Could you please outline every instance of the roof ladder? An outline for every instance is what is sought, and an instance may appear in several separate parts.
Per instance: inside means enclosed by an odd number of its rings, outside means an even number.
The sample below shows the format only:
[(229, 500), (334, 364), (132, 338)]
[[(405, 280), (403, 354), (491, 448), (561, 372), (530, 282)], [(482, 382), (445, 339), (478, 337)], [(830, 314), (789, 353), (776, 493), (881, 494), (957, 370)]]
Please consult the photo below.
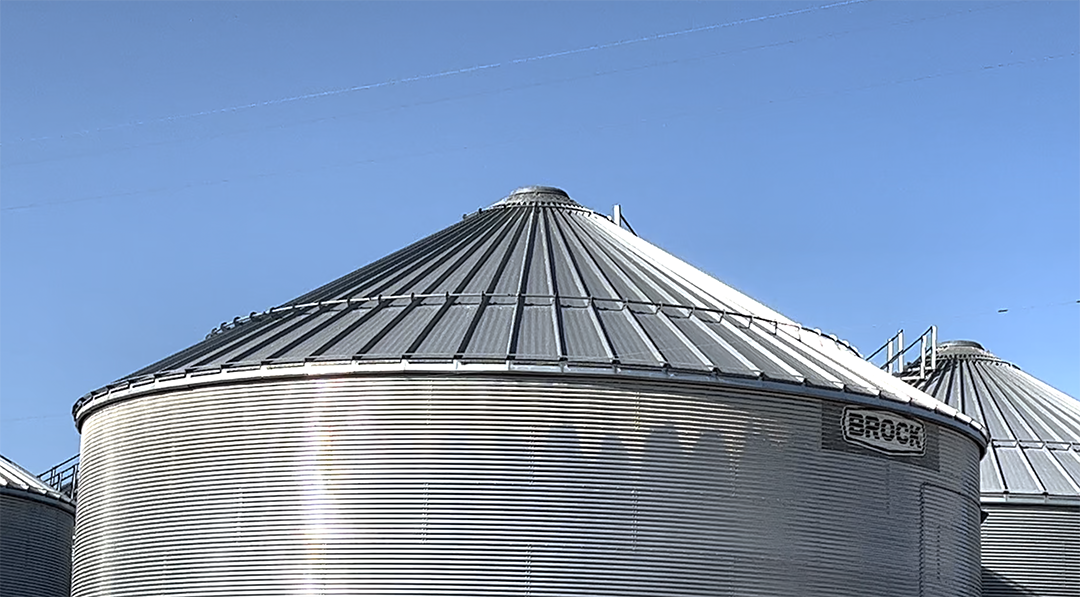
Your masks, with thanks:
[(79, 466), (79, 454), (76, 455), (42, 473), (38, 477), (40, 480), (54, 489), (72, 499), (77, 499), (78, 478)]
[[(885, 361), (879, 368), (907, 382), (925, 380), (937, 367), (937, 327), (932, 325), (909, 345), (904, 346), (904, 329), (900, 330), (865, 360), (871, 361), (884, 351)], [(919, 347), (917, 362), (913, 360), (905, 366), (904, 355), (913, 349), (917, 343)]]

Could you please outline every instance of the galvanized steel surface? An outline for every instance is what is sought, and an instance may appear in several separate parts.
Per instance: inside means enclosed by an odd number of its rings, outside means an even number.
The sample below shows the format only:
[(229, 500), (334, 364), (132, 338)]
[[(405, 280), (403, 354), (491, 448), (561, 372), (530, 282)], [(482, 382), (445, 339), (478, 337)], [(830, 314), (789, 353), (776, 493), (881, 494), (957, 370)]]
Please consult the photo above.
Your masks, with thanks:
[(972, 420), (864, 362), (848, 344), (796, 323), (635, 236), (550, 187), (525, 188), (450, 227), (277, 308), (226, 323), (197, 344), (82, 398), (74, 408), (85, 415), (99, 399), (142, 385), (183, 378), (195, 384), (204, 374), (315, 363), (408, 363), (410, 370), (479, 365), (550, 365), (625, 375), (683, 375), (724, 380), (753, 379), (776, 385), (802, 385), (843, 394), (877, 396), (956, 418), (956, 426), (978, 436), (983, 432)]
[(37, 500), (73, 513), (74, 509), (73, 501), (61, 492), (49, 486), (36, 476), (15, 463), (0, 455), (0, 493), (19, 496), (29, 499)]
[(1024, 372), (1016, 366), (1000, 359), (974, 342), (955, 341), (940, 344), (938, 355), (938, 366), (928, 379), (917, 384), (919, 388), (982, 423), (991, 435), (990, 448), (982, 462), (981, 490), (984, 501), (999, 501), (1080, 504), (1080, 402)]
[(825, 418), (821, 400), (733, 391), (715, 386), (572, 377), (398, 375), (389, 377), (345, 376), (198, 386), (111, 403), (90, 414), (83, 423), (82, 474), (75, 558), (75, 595), (467, 595), (486, 594), (854, 596), (974, 596), (978, 594), (978, 442), (948, 426), (930, 424), (940, 443), (936, 471), (870, 452), (859, 454), (822, 449), (823, 427), (841, 423)]
[(71, 502), (36, 479), (33, 475), (0, 456), (0, 594), (4, 597), (68, 597), (70, 591), (74, 511)]
[(1080, 506), (1062, 506), (999, 504), (988, 504), (983, 507), (989, 514), (981, 528), (982, 541), (983, 597), (1080, 597)]

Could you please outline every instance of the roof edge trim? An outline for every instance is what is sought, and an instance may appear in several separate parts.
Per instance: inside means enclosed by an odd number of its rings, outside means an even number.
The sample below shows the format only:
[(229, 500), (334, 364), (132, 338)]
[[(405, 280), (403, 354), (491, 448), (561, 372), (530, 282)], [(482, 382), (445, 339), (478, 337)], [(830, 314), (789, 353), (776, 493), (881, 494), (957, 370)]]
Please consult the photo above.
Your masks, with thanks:
[(67, 498), (58, 498), (51, 495), (16, 489), (0, 486), (0, 495), (3, 495), (58, 507), (64, 510), (74, 516), (75, 512), (75, 505)]
[(544, 376), (630, 379), (660, 382), (675, 382), (747, 391), (775, 393), (794, 398), (812, 398), (880, 407), (930, 420), (950, 427), (970, 437), (985, 451), (989, 441), (989, 434), (980, 424), (950, 409), (946, 411), (931, 410), (919, 402), (901, 400), (885, 395), (869, 395), (842, 388), (835, 389), (763, 379), (733, 376), (715, 372), (709, 373), (668, 369), (638, 368), (620, 365), (589, 366), (566, 363), (548, 364), (507, 361), (485, 362), (440, 362), (399, 360), (384, 362), (362, 362), (356, 361), (314, 362), (189, 372), (181, 376), (154, 379), (120, 388), (112, 389), (89, 400), (77, 402), (72, 411), (76, 426), (80, 430), (85, 419), (96, 410), (113, 403), (157, 393), (206, 385), (308, 377), (403, 374), (408, 373), (446, 375), (484, 375), (494, 373)]

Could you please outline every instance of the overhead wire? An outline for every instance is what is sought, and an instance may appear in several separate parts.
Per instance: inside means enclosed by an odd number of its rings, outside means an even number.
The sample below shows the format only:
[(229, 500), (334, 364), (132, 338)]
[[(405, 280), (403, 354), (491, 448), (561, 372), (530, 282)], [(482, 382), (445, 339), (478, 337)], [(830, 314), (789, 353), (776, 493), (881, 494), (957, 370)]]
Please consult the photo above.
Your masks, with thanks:
[[(394, 160), (429, 156), (510, 144), (519, 141), (521, 137), (514, 137), (485, 144), (437, 149), (328, 164), (312, 168), (285, 170), (196, 182), (179, 185), (117, 193), (113, 193), (49, 202), (38, 202), (0, 208), (0, 212), (12, 212), (99, 200), (164, 192), (175, 192), (197, 187), (214, 186), (240, 180), (249, 180), (352, 166), (357, 166)], [(912, 83), (964, 74), (979, 73), (1020, 66), (1028, 66), (1060, 59), (1077, 56), (1077, 51), (1067, 53), (992, 64), (901, 79), (896, 79), (853, 87), (800, 94), (785, 98), (761, 100), (742, 107), (768, 105), (796, 101), (817, 97), (849, 93), (888, 86)], [(668, 121), (704, 113), (731, 112), (731, 108), (719, 107), (711, 107), (702, 109), (687, 110), (649, 118), (637, 118), (632, 120), (586, 127), (576, 126), (565, 135), (579, 135), (584, 133), (636, 125), (664, 120)]]
[[(934, 322), (947, 322), (962, 319), (968, 319), (980, 317), (984, 318), (1019, 312), (1024, 312), (1070, 306), (1080, 306), (1080, 299), (1070, 300), (1036, 304), (1017, 307), (1000, 308), (996, 309), (992, 307), (973, 309), (942, 315), (934, 315)], [(877, 329), (893, 330), (905, 327), (896, 323), (882, 324), (875, 323), (849, 326), (842, 326), (845, 335), (855, 331)]]
[(209, 140), (261, 131), (276, 130), (325, 122), (360, 116), (370, 116), (414, 108), (537, 88), (595, 78), (627, 73), (768, 49), (791, 46), (796, 44), (838, 38), (843, 36), (902, 25), (910, 25), (1013, 5), (1020, 2), (1006, 2), (988, 6), (983, 6), (923, 17), (904, 19), (883, 24), (832, 32), (810, 37), (795, 38), (729, 50), (715, 51), (695, 56), (651, 62), (646, 64), (591, 72), (586, 74), (504, 87), (496, 89), (395, 105), (390, 107), (320, 117), (282, 124), (274, 124), (207, 135), (131, 144), (120, 147), (69, 155), (0, 164), (0, 170), (23, 166), (118, 153), (149, 147), (158, 147), (202, 140)]
[(866, 3), (873, 0), (843, 0), (838, 2), (701, 26), (670, 32), (660, 33), (526, 57), (465, 67), (353, 86), (295, 95), (220, 108), (128, 122), (60, 135), (42, 136), (26, 139), (15, 139), (6, 143), (36, 142), (63, 138), (69, 136), (82, 136), (99, 132), (195, 118), (217, 114), (236, 112), (257, 108), (352, 93), (397, 85), (443, 78), (503, 67), (529, 63), (626, 46), (662, 40), (741, 25), (777, 19), (850, 5)]

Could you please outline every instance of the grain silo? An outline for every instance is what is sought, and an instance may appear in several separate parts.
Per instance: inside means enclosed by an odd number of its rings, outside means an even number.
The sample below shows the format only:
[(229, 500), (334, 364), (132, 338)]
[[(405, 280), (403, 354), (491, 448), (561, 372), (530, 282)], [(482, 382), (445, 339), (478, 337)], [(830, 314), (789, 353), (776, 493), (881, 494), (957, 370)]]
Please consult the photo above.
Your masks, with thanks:
[(203, 341), (78, 400), (73, 411), (82, 435), (80, 501), (73, 590), (77, 596), (210, 594), (607, 595), (977, 596), (978, 592), (978, 466), (987, 438), (972, 419), (875, 368), (834, 337), (803, 327), (662, 251), (552, 187), (527, 187), (450, 227), (283, 305), (221, 325)]
[(72, 538), (74, 527), (75, 508), (70, 499), (45, 484), (32, 474), (0, 455), (0, 595), (7, 597), (66, 597), (70, 594), (71, 582)]
[(981, 463), (981, 503), (987, 515), (982, 527), (983, 596), (990, 597), (1080, 597), (1080, 403), (970, 341), (954, 341), (940, 344), (937, 366), (927, 379), (917, 384), (922, 389), (984, 424), (991, 436), (991, 444)]

